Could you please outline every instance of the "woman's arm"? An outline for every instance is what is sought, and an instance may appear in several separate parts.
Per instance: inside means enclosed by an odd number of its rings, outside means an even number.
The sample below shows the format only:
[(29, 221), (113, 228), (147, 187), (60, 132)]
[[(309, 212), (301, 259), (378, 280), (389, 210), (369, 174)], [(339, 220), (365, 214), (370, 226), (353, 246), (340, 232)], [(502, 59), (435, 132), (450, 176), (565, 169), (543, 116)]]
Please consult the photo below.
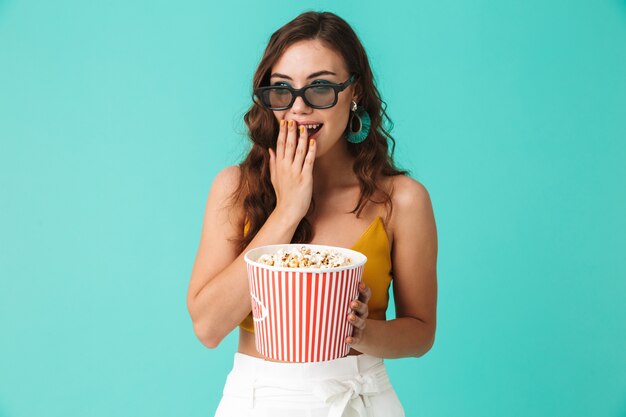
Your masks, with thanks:
[(290, 242), (300, 220), (279, 215), (276, 211), (270, 215), (266, 222), (246, 249), (239, 255), (235, 243), (228, 240), (242, 234), (237, 228), (240, 223), (237, 218), (242, 216), (241, 210), (231, 208), (227, 204), (232, 193), (238, 185), (240, 169), (237, 165), (225, 169), (216, 176), (207, 201), (201, 238), (191, 276), (187, 298), (187, 306), (192, 319), (196, 336), (206, 347), (213, 348), (248, 315), (251, 310), (247, 277), (247, 267), (243, 258), (246, 251), (259, 246)]
[(395, 177), (393, 198), (394, 210), (390, 226), (393, 230), (393, 240), (392, 259), (394, 279), (394, 296), (397, 319), (386, 321), (367, 319), (367, 307), (362, 302), (354, 325), (361, 330), (355, 333), (355, 340), (352, 340), (351, 347), (361, 352), (384, 358), (417, 357), (424, 355), (434, 344), (436, 326), (437, 282), (436, 266), (437, 258), (437, 233), (431, 201), (427, 189), (418, 182), (408, 177)]
[(196, 335), (205, 346), (213, 348), (250, 313), (251, 308), (244, 253), (251, 249), (262, 246), (290, 242), (298, 225), (310, 206), (312, 191), (312, 171), (315, 159), (316, 145), (313, 139), (307, 149), (308, 137), (303, 126), (298, 139), (296, 132), (296, 124), (280, 122), (276, 151), (270, 150), (270, 173), (277, 200), (276, 207), (247, 247), (240, 254), (231, 239), (241, 234), (242, 207), (230, 207), (228, 203), (233, 192), (239, 184), (240, 170), (238, 166), (229, 167), (218, 174), (211, 189), (207, 202), (201, 238), (187, 294), (187, 306), (192, 319)]

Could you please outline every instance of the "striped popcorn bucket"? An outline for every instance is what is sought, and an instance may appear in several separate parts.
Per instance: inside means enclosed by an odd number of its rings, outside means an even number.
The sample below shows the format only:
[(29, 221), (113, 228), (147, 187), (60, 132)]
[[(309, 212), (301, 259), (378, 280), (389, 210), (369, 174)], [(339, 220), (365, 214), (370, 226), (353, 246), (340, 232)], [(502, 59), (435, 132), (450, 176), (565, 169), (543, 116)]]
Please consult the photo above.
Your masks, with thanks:
[[(244, 257), (247, 267), (255, 334), (256, 349), (264, 356), (273, 360), (288, 362), (316, 362), (330, 360), (346, 356), (350, 348), (345, 342), (346, 337), (352, 334), (353, 326), (346, 320), (351, 311), (350, 302), (358, 297), (358, 286), (361, 280), (364, 265), (367, 260), (366, 256), (353, 250), (331, 246), (300, 244), (270, 245), (253, 249), (247, 252)], [(280, 249), (288, 249), (307, 247), (313, 250), (327, 249), (340, 252), (352, 259), (352, 265), (325, 269), (276, 267), (255, 262), (262, 254), (274, 254)]]

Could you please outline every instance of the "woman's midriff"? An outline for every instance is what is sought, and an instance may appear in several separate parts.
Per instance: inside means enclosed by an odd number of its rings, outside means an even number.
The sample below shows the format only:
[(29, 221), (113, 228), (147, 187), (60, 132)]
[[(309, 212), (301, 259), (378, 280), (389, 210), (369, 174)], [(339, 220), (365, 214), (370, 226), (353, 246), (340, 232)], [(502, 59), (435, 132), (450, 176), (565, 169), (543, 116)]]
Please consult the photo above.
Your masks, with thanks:
[[(239, 331), (239, 339), (238, 352), (247, 355), (272, 361), (271, 359), (265, 358), (257, 351), (255, 344), (255, 339), (254, 334), (240, 328)], [(348, 355), (359, 355), (362, 353), (350, 348)]]

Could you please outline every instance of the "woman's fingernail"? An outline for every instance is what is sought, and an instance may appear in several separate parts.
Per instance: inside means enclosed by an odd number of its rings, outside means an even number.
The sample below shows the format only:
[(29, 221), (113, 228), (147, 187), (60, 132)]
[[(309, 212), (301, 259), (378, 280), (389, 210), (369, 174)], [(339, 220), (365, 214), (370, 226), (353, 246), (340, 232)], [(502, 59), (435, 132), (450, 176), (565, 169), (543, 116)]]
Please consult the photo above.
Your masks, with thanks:
[(285, 125), (285, 121), (283, 118), (280, 122), (280, 126), (283, 127)]
[(288, 125), (288, 127), (292, 128), (290, 127), (292, 127), (294, 123), (293, 120), (289, 120)]
[(314, 139), (310, 139), (310, 146), (313, 146), (315, 144), (315, 140)]
[(299, 129), (300, 130), (300, 134), (303, 134), (304, 132), (305, 126), (300, 126)]

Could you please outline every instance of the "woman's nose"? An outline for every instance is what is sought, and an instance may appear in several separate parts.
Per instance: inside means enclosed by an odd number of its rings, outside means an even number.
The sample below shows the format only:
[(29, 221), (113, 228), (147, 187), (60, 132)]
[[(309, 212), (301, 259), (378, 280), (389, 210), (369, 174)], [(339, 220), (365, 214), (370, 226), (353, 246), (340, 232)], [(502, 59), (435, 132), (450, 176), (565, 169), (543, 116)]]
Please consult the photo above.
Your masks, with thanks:
[(296, 113), (305, 113), (311, 110), (311, 109), (304, 101), (302, 97), (296, 97), (296, 98), (291, 108), (291, 112)]

